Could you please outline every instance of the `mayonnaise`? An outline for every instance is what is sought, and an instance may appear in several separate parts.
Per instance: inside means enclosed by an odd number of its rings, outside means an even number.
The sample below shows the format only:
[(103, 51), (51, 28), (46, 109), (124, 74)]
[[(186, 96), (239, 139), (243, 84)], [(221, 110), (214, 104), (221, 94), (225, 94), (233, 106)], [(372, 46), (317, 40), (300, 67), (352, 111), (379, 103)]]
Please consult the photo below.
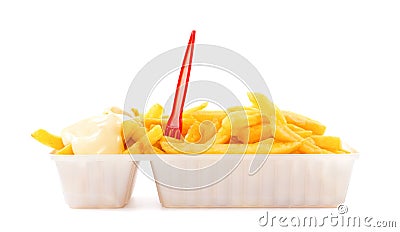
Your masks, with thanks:
[(122, 115), (111, 111), (101, 115), (88, 118), (80, 121), (62, 130), (61, 135), (64, 144), (71, 144), (74, 154), (119, 154), (123, 152), (124, 147), (121, 133)]

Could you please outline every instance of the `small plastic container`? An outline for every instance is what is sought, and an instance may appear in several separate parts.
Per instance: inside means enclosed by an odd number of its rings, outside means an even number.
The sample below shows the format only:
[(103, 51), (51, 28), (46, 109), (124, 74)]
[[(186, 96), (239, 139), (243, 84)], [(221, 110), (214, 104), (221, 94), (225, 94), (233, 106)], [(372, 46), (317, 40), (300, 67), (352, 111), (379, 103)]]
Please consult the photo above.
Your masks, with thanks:
[[(245, 155), (234, 171), (219, 182), (204, 188), (189, 190), (168, 187), (157, 182), (158, 177), (163, 174), (160, 168), (160, 161), (151, 161), (152, 168), (156, 182), (160, 202), (163, 207), (286, 207), (335, 207), (344, 202), (351, 175), (354, 162), (359, 154), (271, 154), (256, 174), (249, 175), (249, 167), (254, 156)], [(187, 169), (197, 169), (199, 164), (211, 164), (217, 161), (221, 155), (201, 155), (197, 156), (179, 155), (163, 155), (162, 160), (172, 165)], [(213, 173), (204, 176), (188, 177), (184, 175), (173, 175), (179, 183), (188, 183), (192, 181), (202, 182), (201, 178), (209, 178)]]
[(100, 154), (102, 155), (51, 155), (52, 158), (55, 162), (60, 176), (65, 200), (68, 205), (72, 208), (120, 208), (125, 206), (130, 200), (136, 176), (137, 167), (135, 163), (129, 155), (113, 154), (109, 155)]

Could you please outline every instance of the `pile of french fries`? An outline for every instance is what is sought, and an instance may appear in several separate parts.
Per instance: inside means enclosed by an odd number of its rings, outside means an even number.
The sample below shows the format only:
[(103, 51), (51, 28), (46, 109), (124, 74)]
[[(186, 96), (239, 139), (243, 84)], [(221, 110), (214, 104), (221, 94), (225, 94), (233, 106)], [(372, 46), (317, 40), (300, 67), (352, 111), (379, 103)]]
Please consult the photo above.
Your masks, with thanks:
[(240, 106), (218, 111), (205, 110), (207, 102), (183, 112), (182, 117), (182, 140), (172, 138), (164, 136), (162, 128), (167, 124), (168, 116), (163, 116), (163, 107), (158, 104), (153, 105), (144, 115), (140, 115), (134, 109), (135, 118), (123, 122), (123, 132), (127, 149), (123, 153), (130, 154), (221, 154), (229, 153), (234, 154), (341, 154), (350, 153), (343, 149), (340, 137), (328, 136), (324, 135), (326, 127), (320, 123), (304, 116), (288, 111), (281, 111), (264, 95), (257, 93), (248, 93), (248, 97), (251, 102), (251, 106)]
[[(302, 115), (287, 111), (282, 111), (265, 96), (258, 93), (248, 93), (248, 97), (251, 102), (251, 106), (238, 106), (218, 111), (206, 110), (208, 103), (206, 102), (184, 111), (182, 115), (182, 139), (179, 140), (162, 135), (169, 116), (163, 114), (163, 107), (158, 104), (153, 105), (143, 116), (133, 107), (132, 111), (133, 115), (119, 110), (120, 114), (130, 115), (131, 119), (123, 121), (121, 128), (121, 135), (124, 140), (125, 149), (122, 154), (341, 154), (350, 153), (342, 148), (342, 143), (339, 137), (329, 136), (324, 135), (326, 127), (318, 122)], [(34, 139), (54, 149), (52, 154), (69, 155), (74, 154), (71, 144), (64, 145), (60, 136), (54, 135), (42, 129), (40, 129), (31, 134)]]

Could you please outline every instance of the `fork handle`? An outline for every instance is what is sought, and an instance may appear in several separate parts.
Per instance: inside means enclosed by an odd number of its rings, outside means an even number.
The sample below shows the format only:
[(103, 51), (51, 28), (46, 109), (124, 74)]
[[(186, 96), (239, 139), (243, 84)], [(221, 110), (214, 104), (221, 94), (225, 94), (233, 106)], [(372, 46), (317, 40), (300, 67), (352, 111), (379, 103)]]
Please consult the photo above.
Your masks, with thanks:
[(182, 114), (184, 106), (188, 85), (190, 74), (193, 54), (194, 48), (195, 35), (195, 31), (193, 30), (190, 37), (182, 64), (178, 81), (175, 93), (173, 108), (170, 117), (168, 121), (168, 125), (172, 127), (179, 128), (180, 132), (182, 132)]

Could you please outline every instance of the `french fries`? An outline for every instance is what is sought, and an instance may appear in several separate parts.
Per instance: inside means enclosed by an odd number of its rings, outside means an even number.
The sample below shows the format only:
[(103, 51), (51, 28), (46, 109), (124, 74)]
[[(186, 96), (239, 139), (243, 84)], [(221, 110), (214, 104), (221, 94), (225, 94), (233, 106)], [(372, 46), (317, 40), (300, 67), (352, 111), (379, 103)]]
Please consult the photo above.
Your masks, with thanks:
[(339, 137), (331, 136), (324, 136), (318, 135), (314, 135), (310, 137), (314, 140), (315, 144), (324, 149), (326, 149), (332, 151), (339, 151), (342, 149), (341, 145), (341, 141)]
[(61, 137), (54, 135), (50, 133), (43, 129), (38, 129), (38, 130), (32, 133), (31, 136), (38, 141), (43, 144), (57, 150), (64, 148), (64, 145), (62, 140)]
[(55, 151), (55, 154), (64, 155), (72, 155), (74, 154), (72, 149), (72, 145), (70, 144), (67, 145), (59, 150)]
[(182, 114), (183, 117), (187, 117), (187, 115), (188, 115), (197, 111), (198, 111), (202, 110), (208, 106), (208, 102), (205, 102), (201, 104), (200, 105), (184, 111)]
[(282, 113), (284, 116), (287, 122), (293, 124), (306, 130), (310, 130), (316, 135), (323, 135), (325, 131), (326, 127), (320, 123), (316, 121), (302, 115), (287, 111), (283, 111)]
[[(243, 106), (231, 107), (224, 111), (213, 111), (205, 110), (207, 104), (204, 103), (198, 106), (183, 112), (183, 130), (185, 137), (183, 141), (171, 139), (161, 138), (154, 152), (159, 153), (171, 154), (190, 153), (196, 154), (200, 153), (207, 154), (235, 153), (250, 154), (260, 153), (283, 154), (327, 154), (332, 153), (343, 154), (348, 152), (342, 149), (340, 138), (331, 136), (324, 136), (325, 126), (316, 121), (301, 115), (287, 111), (282, 111), (265, 96), (258, 93), (247, 93), (252, 106)], [(155, 120), (150, 118), (149, 122), (145, 122), (146, 128), (150, 125), (156, 124), (161, 125), (160, 119)], [(207, 122), (207, 126), (202, 125)]]
[(145, 118), (161, 118), (163, 113), (163, 108), (160, 104), (157, 104), (153, 105), (145, 115)]
[(258, 153), (267, 154), (270, 150), (270, 145), (262, 144), (218, 144), (214, 143), (212, 146), (208, 146), (205, 144), (197, 144), (179, 143), (175, 143), (161, 142), (162, 147), (164, 151), (169, 154), (178, 154), (182, 153), (187, 154), (222, 154), (226, 153), (233, 154), (254, 154)]
[[(161, 105), (155, 104), (144, 114), (140, 114), (136, 109), (132, 108), (133, 117), (122, 123), (122, 131), (125, 148), (124, 154), (222, 154), (226, 153), (237, 154), (345, 154), (350, 153), (342, 148), (342, 143), (339, 137), (324, 135), (326, 127), (319, 122), (299, 114), (288, 111), (282, 111), (267, 97), (258, 93), (247, 93), (251, 106), (237, 106), (231, 107), (226, 110), (206, 110), (207, 102), (186, 110), (182, 114), (182, 131), (183, 139), (179, 140), (164, 136), (162, 128), (167, 124), (168, 116), (163, 114), (164, 109)], [(31, 136), (40, 142), (55, 149), (53, 154), (74, 154), (72, 144), (64, 145), (61, 138), (41, 129), (34, 132)]]
[(301, 143), (302, 142), (274, 142), (272, 148), (270, 152), (272, 154), (289, 154), (294, 152), (300, 147)]
[(139, 154), (154, 153), (153, 149), (155, 148), (151, 145), (153, 145), (157, 143), (161, 138), (163, 136), (163, 132), (161, 127), (160, 125), (156, 125), (153, 127), (147, 132), (145, 136), (143, 136), (132, 145), (125, 150), (124, 153), (126, 154), (130, 153), (131, 154)]
[(203, 110), (205, 111), (198, 111), (191, 113), (187, 113), (187, 116), (192, 117), (197, 121), (202, 122), (207, 120), (210, 121), (221, 121), (228, 115), (223, 111), (207, 111)]

